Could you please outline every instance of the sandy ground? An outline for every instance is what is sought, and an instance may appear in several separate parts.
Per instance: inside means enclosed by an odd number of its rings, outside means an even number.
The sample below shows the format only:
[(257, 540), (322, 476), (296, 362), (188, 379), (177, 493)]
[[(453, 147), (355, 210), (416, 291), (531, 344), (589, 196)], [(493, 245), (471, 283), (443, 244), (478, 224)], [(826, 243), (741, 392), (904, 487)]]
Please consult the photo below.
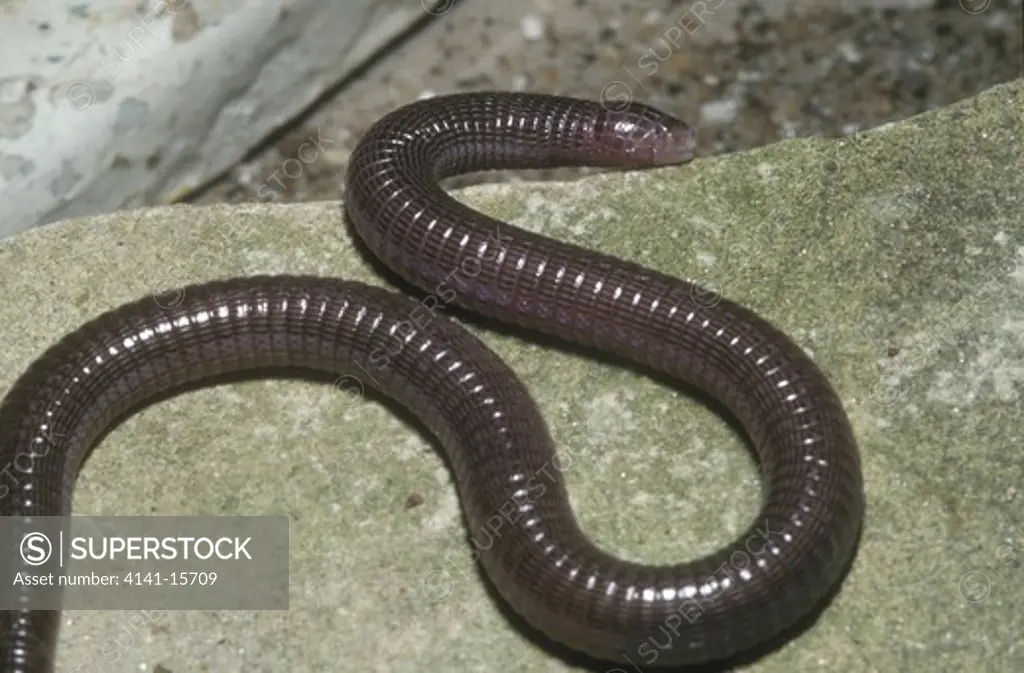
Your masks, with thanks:
[[(791, 3), (752, 2), (724, 6), (695, 20), (688, 2), (634, 3), (623, 0), (536, 0), (522, 3), (460, 2), (443, 6), (370, 66), (366, 67), (191, 201), (197, 203), (268, 201), (294, 202), (338, 198), (349, 153), (368, 126), (388, 110), (425, 94), (491, 88), (529, 90), (592, 97), (630, 93), (700, 127), (701, 154), (719, 154), (764, 145), (787, 137), (847, 134), (951, 103), (1022, 74), (1021, 0), (940, 0), (929, 9), (774, 9)], [(325, 149), (311, 158), (308, 148), (310, 141)], [(512, 179), (516, 176), (498, 175), (491, 179)]]

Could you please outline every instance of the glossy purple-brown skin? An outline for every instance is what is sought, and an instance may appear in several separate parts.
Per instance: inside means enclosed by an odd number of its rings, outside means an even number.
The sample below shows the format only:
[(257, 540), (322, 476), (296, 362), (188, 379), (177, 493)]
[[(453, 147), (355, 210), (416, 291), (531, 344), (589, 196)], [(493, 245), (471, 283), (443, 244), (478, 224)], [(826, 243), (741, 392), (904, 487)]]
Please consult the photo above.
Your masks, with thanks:
[[(649, 665), (674, 665), (726, 658), (774, 637), (817, 606), (851, 558), (865, 507), (858, 450), (840, 400), (822, 373), (794, 342), (748, 310), (672, 276), (521, 230), (460, 205), (437, 185), (445, 176), (485, 169), (575, 165), (635, 167), (681, 163), (693, 157), (693, 133), (682, 123), (638, 103), (619, 108), (563, 97), (495, 92), (453, 95), (420, 101), (399, 109), (372, 126), (353, 153), (346, 181), (346, 208), (360, 236), (383, 262), (428, 294), (420, 301), (354, 282), (310, 277), (262, 277), (201, 284), (164, 300), (150, 296), (109, 312), (62, 339), (23, 374), (0, 407), (0, 459), (13, 479), (0, 501), (0, 515), (20, 517), (69, 513), (74, 478), (89, 446), (117, 417), (154, 395), (221, 373), (269, 367), (306, 367), (356, 378), (409, 408), (445, 446), (481, 564), (503, 598), (532, 625), (570, 647), (603, 659)], [(649, 566), (620, 560), (600, 550), (583, 535), (571, 510), (545, 423), (519, 379), (488, 348), (442, 313), (451, 304), (630, 359), (703, 389), (734, 413), (757, 448), (765, 486), (763, 507), (745, 534), (710, 556), (672, 566)], [(0, 670), (21, 673), (51, 671), (59, 612), (4, 612), (0, 624)]]

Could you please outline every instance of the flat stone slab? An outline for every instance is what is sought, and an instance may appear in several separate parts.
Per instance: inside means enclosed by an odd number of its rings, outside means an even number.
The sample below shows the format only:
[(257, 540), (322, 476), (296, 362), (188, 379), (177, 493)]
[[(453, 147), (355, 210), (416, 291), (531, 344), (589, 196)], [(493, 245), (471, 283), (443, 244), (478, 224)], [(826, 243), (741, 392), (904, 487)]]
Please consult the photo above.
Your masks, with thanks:
[[(809, 350), (834, 382), (848, 409), (863, 452), (869, 511), (858, 557), (839, 595), (812, 628), (782, 648), (742, 669), (757, 672), (828, 671), (1024, 670), (1022, 597), (1022, 381), (1024, 377), (1024, 116), (1024, 82), (1017, 81), (954, 106), (847, 140), (797, 140), (673, 169), (593, 176), (575, 183), (480, 186), (458, 192), (472, 206), (559, 239), (576, 242), (703, 283), (771, 319)], [(61, 670), (104, 671), (586, 671), (538, 646), (505, 617), (473, 567), (453, 485), (431, 442), (382, 406), (322, 384), (274, 379), (201, 389), (146, 408), (110, 432), (85, 466), (76, 491), (75, 514), (287, 514), (291, 519), (291, 592), (288, 612), (66, 612), (59, 650)], [(515, 369), (534, 394), (561, 450), (570, 491), (585, 530), (609, 551), (637, 561), (671, 562), (704, 554), (738, 534), (757, 512), (758, 478), (748, 450), (724, 420), (685, 396), (634, 371), (472, 325), (472, 329)], [(2, 351), (0, 355), (0, 392), (53, 341), (97, 314), (152, 291), (225, 276), (307, 272), (387, 284), (359, 255), (337, 202), (281, 206), (169, 207), (66, 221), (0, 242)]]

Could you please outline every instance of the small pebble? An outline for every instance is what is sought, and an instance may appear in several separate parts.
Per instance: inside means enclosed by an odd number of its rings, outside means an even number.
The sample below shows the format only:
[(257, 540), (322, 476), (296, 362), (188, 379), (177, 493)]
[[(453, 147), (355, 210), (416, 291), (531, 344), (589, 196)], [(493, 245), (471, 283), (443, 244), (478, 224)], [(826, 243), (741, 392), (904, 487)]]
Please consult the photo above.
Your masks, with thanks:
[(544, 28), (543, 23), (537, 15), (531, 14), (526, 14), (521, 21), (521, 30), (523, 35), (527, 40), (534, 41), (541, 39), (544, 34)]
[(646, 25), (655, 25), (661, 23), (663, 20), (663, 15), (659, 10), (655, 9), (650, 9), (645, 15), (642, 22)]
[(840, 54), (848, 63), (855, 64), (860, 62), (863, 57), (859, 50), (850, 42), (843, 42), (837, 47)]
[(705, 103), (701, 106), (701, 117), (703, 122), (710, 124), (724, 124), (732, 122), (736, 118), (737, 106), (736, 100), (721, 100), (719, 101), (712, 101)]

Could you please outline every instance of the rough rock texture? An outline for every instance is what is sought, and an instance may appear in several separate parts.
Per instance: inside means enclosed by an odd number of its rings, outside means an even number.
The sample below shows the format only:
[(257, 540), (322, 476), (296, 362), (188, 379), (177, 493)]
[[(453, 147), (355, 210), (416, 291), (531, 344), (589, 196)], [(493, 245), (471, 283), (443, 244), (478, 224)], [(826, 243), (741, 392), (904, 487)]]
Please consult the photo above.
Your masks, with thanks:
[[(592, 246), (675, 274), (694, 277), (770, 318), (807, 348), (832, 378), (845, 401), (863, 450), (869, 509), (859, 556), (839, 596), (812, 629), (744, 671), (1024, 670), (1019, 638), (1024, 626), (1021, 413), (1024, 376), (1024, 116), (1024, 81), (1016, 81), (951, 107), (843, 141), (801, 140), (661, 171), (593, 176), (574, 184), (517, 184), (460, 191), (469, 204), (551, 236)], [(504, 617), (472, 567), (452, 483), (431, 443), (377, 404), (314, 383), (266, 381), (204, 389), (146, 408), (109, 434), (82, 471), (74, 507), (78, 514), (288, 514), (292, 519), (291, 604), (289, 612), (66, 613), (60, 654), (63, 667), (85, 671), (191, 670), (556, 671), (581, 669), (536, 646)], [(629, 558), (663, 562), (700, 555), (738, 533), (757, 510), (758, 482), (750, 456), (723, 420), (672, 389), (618, 367), (473, 327), (523, 377), (566, 453), (565, 476), (584, 527), (605, 548)], [(223, 276), (275, 272), (332, 274), (384, 284), (355, 249), (336, 202), (287, 206), (173, 207), (69, 221), (33, 230), (0, 244), (0, 284), (4, 289), (0, 391), (54, 339), (104, 310), (150, 291)]]
[[(223, 3), (206, 0), (164, 0), (154, 3), (97, 0), (74, 4), (42, 2), (0, 3), (0, 200), (5, 205), (0, 237), (58, 219), (107, 212), (123, 207), (168, 203), (218, 175), (362, 63), (391, 38), (425, 15), (432, 2), (297, 0), (283, 9), (280, 2)], [(326, 151), (316, 137), (310, 139), (292, 173)]]

